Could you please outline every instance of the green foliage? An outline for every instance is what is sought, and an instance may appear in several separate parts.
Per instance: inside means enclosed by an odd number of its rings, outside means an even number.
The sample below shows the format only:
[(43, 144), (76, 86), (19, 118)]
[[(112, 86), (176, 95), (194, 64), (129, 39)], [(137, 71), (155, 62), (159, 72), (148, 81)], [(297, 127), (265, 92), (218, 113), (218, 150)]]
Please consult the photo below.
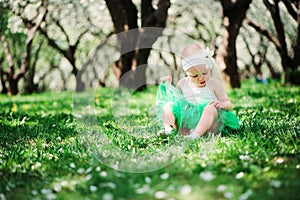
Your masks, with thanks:
[[(288, 86), (284, 87), (274, 81), (265, 85), (246, 80), (241, 88), (229, 91), (229, 95), (234, 105), (234, 111), (240, 119), (240, 127), (237, 131), (227, 130), (220, 136), (208, 136), (196, 141), (187, 141), (183, 137), (174, 135), (162, 136), (155, 134), (159, 128), (151, 121), (151, 109), (155, 97), (156, 87), (150, 87), (144, 92), (131, 94), (128, 114), (121, 116), (115, 117), (112, 100), (115, 96), (114, 92), (107, 88), (102, 88), (94, 92), (96, 117), (86, 116), (91, 120), (96, 119), (97, 125), (93, 124), (80, 127), (73, 114), (74, 105), (72, 93), (68, 92), (38, 94), (14, 97), (0, 96), (0, 195), (10, 199), (164, 199), (172, 198), (177, 199), (298, 199), (300, 195), (298, 190), (300, 185), (299, 178), (300, 163), (299, 126), (300, 119), (299, 114), (300, 88)], [(119, 168), (134, 163), (132, 167), (145, 166), (141, 162), (136, 163), (125, 155), (134, 153), (141, 155), (152, 155), (148, 158), (156, 159), (157, 167), (149, 166), (156, 170), (140, 173), (132, 173), (113, 169), (108, 161), (118, 158), (120, 163)], [(109, 152), (101, 156), (112, 156), (107, 160), (97, 157), (93, 148), (89, 147), (80, 131), (90, 131), (95, 126), (110, 143), (100, 143), (101, 150)], [(160, 161), (170, 156), (168, 150), (177, 144), (183, 147), (180, 152), (172, 151), (177, 157), (163, 167), (159, 167)], [(78, 103), (84, 101), (86, 93), (76, 95)], [(117, 148), (121, 150), (122, 155), (114, 154)], [(155, 164), (153, 160), (149, 159), (144, 162)], [(145, 131), (150, 134), (144, 136)], [(157, 154), (160, 150), (164, 154)], [(142, 126), (148, 127), (142, 130)]]

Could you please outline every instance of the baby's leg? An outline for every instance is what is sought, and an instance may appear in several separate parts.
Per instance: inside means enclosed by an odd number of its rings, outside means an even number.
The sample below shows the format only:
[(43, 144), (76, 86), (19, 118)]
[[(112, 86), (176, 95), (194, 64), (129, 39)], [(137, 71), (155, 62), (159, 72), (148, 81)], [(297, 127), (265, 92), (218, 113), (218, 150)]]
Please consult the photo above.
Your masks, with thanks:
[(217, 128), (217, 124), (216, 121), (218, 114), (217, 109), (212, 105), (207, 105), (204, 109), (201, 117), (196, 127), (195, 132), (200, 136), (201, 136), (207, 132), (209, 130), (211, 130)]
[(174, 129), (177, 129), (176, 124), (175, 118), (173, 113), (172, 112), (172, 103), (166, 103), (163, 108), (162, 118), (163, 126), (166, 132), (169, 133)]

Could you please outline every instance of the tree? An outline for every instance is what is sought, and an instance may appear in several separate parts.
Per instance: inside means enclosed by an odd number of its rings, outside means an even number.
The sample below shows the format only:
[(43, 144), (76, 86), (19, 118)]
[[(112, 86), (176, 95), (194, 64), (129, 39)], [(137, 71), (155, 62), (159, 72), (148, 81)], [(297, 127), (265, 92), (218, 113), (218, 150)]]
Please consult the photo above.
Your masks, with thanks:
[(28, 68), (27, 72), (24, 76), (24, 89), (25, 93), (29, 94), (33, 94), (31, 93), (38, 91), (38, 84), (34, 82), (34, 78), (36, 71), (36, 67), (39, 56), (40, 51), (43, 43), (43, 40), (41, 40), (37, 47), (37, 49), (33, 53), (34, 61), (32, 63), (30, 68)]
[(8, 92), (7, 86), (6, 85), (6, 81), (4, 75), (5, 75), (2, 64), (4, 60), (4, 57), (1, 57), (0, 60), (0, 79), (2, 88), (1, 93), (3, 94), (7, 94)]
[[(138, 10), (134, 3), (130, 0), (106, 0), (106, 4), (110, 14), (114, 27), (115, 34), (118, 34), (118, 39), (120, 43), (120, 59), (116, 61), (113, 67), (115, 74), (120, 81), (120, 85), (130, 88), (137, 88), (142, 89), (146, 87), (146, 77), (145, 73), (147, 62), (151, 49), (152, 48), (141, 48), (141, 45), (145, 45), (138, 42), (139, 41), (145, 42), (147, 47), (151, 47), (152, 45), (162, 33), (162, 29), (138, 29)], [(141, 28), (148, 27), (156, 27), (163, 28), (165, 27), (168, 14), (168, 10), (171, 4), (169, 0), (159, 0), (157, 3), (157, 8), (155, 9), (152, 4), (152, 0), (141, 0)], [(129, 31), (135, 28), (135, 31), (131, 32)]]
[[(8, 87), (7, 89), (10, 94), (15, 95), (19, 92), (18, 84), (20, 79), (24, 77), (31, 64), (31, 59), (32, 45), (38, 29), (44, 20), (47, 13), (47, 0), (43, 0), (41, 7), (39, 7), (43, 10), (31, 19), (37, 22), (33, 25), (32, 23), (28, 23), (24, 18), (22, 18), (24, 25), (27, 30), (25, 36), (26, 37), (25, 44), (25, 51), (23, 54), (21, 61), (14, 61), (14, 57), (11, 50), (10, 45), (7, 39), (7, 35), (10, 36), (14, 36), (18, 40), (22, 40), (23, 33), (21, 34), (17, 33), (15, 34), (11, 33), (8, 29), (4, 30), (5, 29), (1, 26), (0, 38), (3, 46), (8, 66), (8, 70), (4, 70), (1, 65), (1, 78), (2, 80), (5, 74), (5, 78), (6, 76), (5, 82), (8, 82)], [(2, 85), (4, 90), (6, 89), (6, 85), (3, 81)], [(2, 19), (8, 19), (6, 17)]]
[[(45, 37), (48, 42), (48, 45), (54, 49), (66, 59), (70, 64), (72, 68), (71, 74), (75, 77), (76, 83), (75, 90), (79, 92), (85, 90), (86, 85), (82, 78), (85, 68), (81, 67), (82, 62), (78, 58), (81, 50), (80, 45), (84, 39), (85, 36), (90, 34), (95, 35), (99, 34), (100, 30), (95, 31), (98, 27), (95, 28), (95, 24), (93, 24), (90, 16), (89, 7), (95, 6), (91, 4), (82, 4), (78, 1), (69, 0), (62, 2), (51, 2), (48, 7), (49, 11), (43, 24), (43, 26), (38, 27), (38, 31)], [(27, 18), (28, 23), (36, 24), (34, 22)], [(84, 51), (88, 51), (87, 47)]]
[[(255, 43), (253, 44), (253, 40), (255, 40), (256, 39), (251, 36), (251, 34), (244, 35), (244, 31), (241, 35), (242, 41), (244, 41), (245, 45), (246, 48), (249, 54), (251, 59), (251, 63), (250, 64), (246, 64), (247, 68), (246, 70), (249, 71), (251, 70), (251, 66), (253, 66), (256, 74), (263, 74), (262, 69), (261, 69), (264, 64), (268, 67), (270, 73), (270, 77), (274, 79), (278, 79), (280, 78), (280, 74), (274, 67), (270, 60), (267, 56), (269, 48), (269, 44), (267, 39), (262, 35), (259, 34), (258, 37), (259, 37), (257, 43), (258, 41), (259, 45), (258, 47)], [(255, 45), (256, 45), (254, 49), (250, 47)]]
[(223, 62), (224, 71), (229, 80), (231, 87), (235, 88), (239, 88), (241, 86), (240, 77), (238, 71), (237, 59), (236, 46), (236, 40), (243, 21), (245, 19), (246, 13), (252, 0), (238, 0), (234, 1), (230, 0), (221, 0), (221, 4), (223, 9), (223, 25), (225, 29), (223, 37), (223, 42), (219, 48), (219, 61)]
[[(82, 38), (89, 30), (86, 28), (81, 29), (81, 26), (78, 31), (77, 37), (73, 41), (70, 37), (74, 38), (73, 33), (67, 30), (69, 27), (62, 22), (66, 13), (62, 12), (62, 9), (65, 7), (62, 5), (53, 5), (52, 9), (56, 10), (51, 10), (43, 27), (39, 27), (39, 30), (44, 36), (47, 40), (49, 45), (56, 50), (68, 60), (72, 67), (72, 73), (76, 78), (76, 91), (83, 91), (85, 88), (85, 84), (81, 79), (83, 71), (78, 68), (76, 61), (76, 57), (75, 55), (79, 44)], [(65, 38), (64, 42), (57, 40), (57, 35), (51, 35), (51, 30), (57, 30), (61, 34), (59, 38)], [(74, 12), (76, 7), (75, 5), (71, 11)], [(73, 5), (70, 2), (69, 5)]]
[[(276, 49), (280, 56), (281, 60), (281, 64), (286, 76), (285, 79), (286, 82), (293, 82), (298, 80), (292, 80), (289, 76), (289, 74), (293, 74), (297, 71), (300, 64), (300, 2), (296, 0), (273, 0), (275, 1), (262, 0), (265, 6), (269, 12), (273, 21), (276, 33), (272, 33), (272, 31), (260, 24), (251, 19), (247, 18), (246, 23), (253, 28), (259, 33), (267, 38), (270, 42), (274, 44)], [(296, 33), (294, 37), (288, 37), (289, 32), (293, 32), (294, 31), (289, 31), (285, 25), (288, 25), (289, 29), (291, 27), (296, 23), (295, 30)], [(283, 6), (280, 6), (280, 2), (282, 2), (291, 18), (282, 19), (285, 15), (283, 15)], [(288, 38), (292, 38), (290, 47), (288, 46), (287, 41)], [(291, 21), (288, 19), (293, 19), (295, 23), (292, 22), (288, 23), (282, 21)], [(299, 79), (298, 76), (294, 78)]]

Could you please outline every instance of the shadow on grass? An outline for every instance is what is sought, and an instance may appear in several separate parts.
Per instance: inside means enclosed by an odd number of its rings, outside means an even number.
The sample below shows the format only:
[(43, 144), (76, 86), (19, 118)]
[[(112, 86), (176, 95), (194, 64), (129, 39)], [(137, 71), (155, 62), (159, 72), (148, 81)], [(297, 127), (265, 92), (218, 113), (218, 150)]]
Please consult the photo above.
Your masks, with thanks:
[(21, 113), (12, 113), (2, 112), (0, 115), (0, 121), (1, 119), (0, 128), (1, 132), (0, 139), (0, 147), (5, 148), (12, 146), (16, 144), (21, 145), (25, 145), (29, 140), (38, 138), (43, 140), (47, 143), (52, 141), (58, 138), (59, 136), (62, 140), (68, 137), (74, 136), (75, 132), (75, 128), (72, 123), (73, 121), (73, 116), (70, 114), (64, 114), (64, 113), (52, 115), (31, 114)]
[[(52, 115), (53, 114), (44, 115), (38, 114), (14, 113), (0, 112), (0, 156), (0, 173), (1, 181), (0, 185), (1, 191), (8, 191), (12, 190), (17, 192), (19, 188), (27, 189), (43, 187), (39, 183), (44, 183), (54, 178), (63, 174), (69, 173), (69, 166), (65, 164), (76, 160), (83, 160), (79, 157), (85, 150), (84, 146), (76, 139), (76, 132), (73, 123), (73, 115), (63, 113)], [(14, 198), (18, 196), (17, 193), (11, 193)]]

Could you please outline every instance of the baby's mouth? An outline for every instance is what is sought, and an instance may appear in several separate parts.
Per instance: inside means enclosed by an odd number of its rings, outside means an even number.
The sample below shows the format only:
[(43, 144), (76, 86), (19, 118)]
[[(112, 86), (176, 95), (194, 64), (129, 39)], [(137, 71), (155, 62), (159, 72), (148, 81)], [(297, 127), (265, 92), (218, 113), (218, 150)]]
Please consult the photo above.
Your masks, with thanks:
[(206, 83), (204, 79), (203, 81), (199, 81), (199, 82), (195, 84), (200, 87), (205, 87)]

